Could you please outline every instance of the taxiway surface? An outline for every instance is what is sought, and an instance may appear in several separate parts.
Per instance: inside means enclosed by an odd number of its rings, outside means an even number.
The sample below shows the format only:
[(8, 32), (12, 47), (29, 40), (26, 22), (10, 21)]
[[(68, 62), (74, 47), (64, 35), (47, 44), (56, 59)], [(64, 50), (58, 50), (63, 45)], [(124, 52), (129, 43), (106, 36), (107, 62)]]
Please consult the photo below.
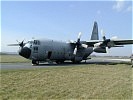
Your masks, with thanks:
[(57, 64), (55, 63), (51, 64), (45, 63), (41, 63), (41, 64), (36, 66), (32, 66), (32, 64), (30, 63), (1, 63), (1, 70), (6, 69), (26, 69), (35, 68), (39, 68), (54, 67), (62, 67), (67, 66), (65, 67), (70, 66), (75, 66), (83, 64), (87, 64), (89, 65), (90, 64), (104, 64), (102, 65), (107, 64), (111, 64), (126, 63), (130, 63), (130, 59), (117, 59), (119, 58), (115, 59), (109, 58), (110, 59), (104, 58), (96, 58), (88, 60), (87, 59), (86, 63), (84, 62), (86, 61), (83, 61), (79, 64), (72, 64), (72, 62), (68, 61), (64, 62), (66, 63), (61, 64)]

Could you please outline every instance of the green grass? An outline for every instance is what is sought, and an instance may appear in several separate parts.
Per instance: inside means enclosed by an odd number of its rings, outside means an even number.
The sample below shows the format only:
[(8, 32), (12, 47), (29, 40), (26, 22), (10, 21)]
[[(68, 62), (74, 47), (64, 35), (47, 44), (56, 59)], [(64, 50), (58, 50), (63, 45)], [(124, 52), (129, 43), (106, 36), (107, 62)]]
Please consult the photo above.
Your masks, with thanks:
[(112, 99), (110, 100), (119, 99), (123, 99), (123, 100), (127, 99), (131, 100), (132, 94), (132, 70), (130, 66), (130, 65), (119, 64), (117, 65), (101, 65), (90, 64), (86, 65), (83, 65), (63, 67), (64, 66), (53, 68), (55, 67), (47, 68), (37, 68), (25, 70), (15, 69), (17, 70), (2, 70), (1, 73), (1, 89), (0, 94), (4, 100), (10, 99), (14, 100), (15, 99), (20, 99), (27, 100), (32, 99), (36, 100), (58, 99), (62, 100), (63, 99)]
[(0, 59), (0, 63), (26, 63), (31, 62), (31, 61), (18, 55), (0, 55), (1, 61)]

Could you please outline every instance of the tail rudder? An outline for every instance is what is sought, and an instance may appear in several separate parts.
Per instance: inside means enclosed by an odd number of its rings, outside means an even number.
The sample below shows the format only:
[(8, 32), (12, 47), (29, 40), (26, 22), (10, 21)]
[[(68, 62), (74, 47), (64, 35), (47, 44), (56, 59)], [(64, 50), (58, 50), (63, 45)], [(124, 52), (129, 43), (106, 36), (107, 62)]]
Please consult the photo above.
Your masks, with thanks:
[(94, 22), (93, 31), (92, 30), (91, 40), (99, 40), (98, 30), (98, 26), (97, 22)]

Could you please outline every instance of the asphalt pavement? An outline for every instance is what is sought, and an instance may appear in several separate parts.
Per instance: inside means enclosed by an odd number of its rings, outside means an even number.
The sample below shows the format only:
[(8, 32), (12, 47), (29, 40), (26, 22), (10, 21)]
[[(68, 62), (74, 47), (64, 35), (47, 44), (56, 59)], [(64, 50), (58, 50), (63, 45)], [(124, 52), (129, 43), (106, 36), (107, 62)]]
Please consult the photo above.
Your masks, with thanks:
[(117, 59), (119, 58), (116, 59), (112, 58), (114, 59), (110, 58), (106, 59), (108, 58), (92, 58), (92, 59), (85, 61), (87, 62), (83, 61), (79, 64), (73, 64), (72, 62), (68, 61), (66, 61), (66, 62), (62, 64), (50, 63), (50, 64), (46, 62), (47, 63), (40, 63), (40, 65), (34, 66), (33, 67), (31, 63), (1, 63), (1, 70), (6, 69), (27, 69), (36, 68), (40, 68), (55, 67), (62, 67), (66, 66), (64, 67), (70, 66), (74, 66), (88, 64), (88, 65), (91, 64), (104, 64), (102, 65), (107, 64), (116, 64), (121, 63), (130, 64), (130, 59)]

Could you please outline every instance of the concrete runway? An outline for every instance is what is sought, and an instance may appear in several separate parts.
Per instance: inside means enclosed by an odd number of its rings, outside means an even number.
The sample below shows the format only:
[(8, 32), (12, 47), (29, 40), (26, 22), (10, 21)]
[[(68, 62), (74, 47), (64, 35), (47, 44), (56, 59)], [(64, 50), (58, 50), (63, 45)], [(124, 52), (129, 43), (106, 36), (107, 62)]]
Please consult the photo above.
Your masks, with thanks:
[(51, 64), (45, 63), (41, 63), (41, 64), (36, 66), (32, 66), (32, 64), (30, 63), (1, 63), (1, 70), (6, 69), (26, 69), (35, 68), (39, 68), (54, 67), (62, 67), (67, 66), (65, 67), (70, 66), (74, 66), (88, 64), (88, 65), (91, 64), (104, 64), (102, 65), (108, 64), (112, 65), (120, 63), (130, 64), (130, 59), (124, 59), (112, 58), (114, 59), (110, 58), (105, 58), (101, 57), (103, 58), (93, 58), (91, 59), (86, 61), (86, 64), (85, 61), (83, 61), (79, 64), (73, 64), (72, 62), (68, 61), (64, 62), (66, 63), (61, 64), (57, 64), (55, 63)]

